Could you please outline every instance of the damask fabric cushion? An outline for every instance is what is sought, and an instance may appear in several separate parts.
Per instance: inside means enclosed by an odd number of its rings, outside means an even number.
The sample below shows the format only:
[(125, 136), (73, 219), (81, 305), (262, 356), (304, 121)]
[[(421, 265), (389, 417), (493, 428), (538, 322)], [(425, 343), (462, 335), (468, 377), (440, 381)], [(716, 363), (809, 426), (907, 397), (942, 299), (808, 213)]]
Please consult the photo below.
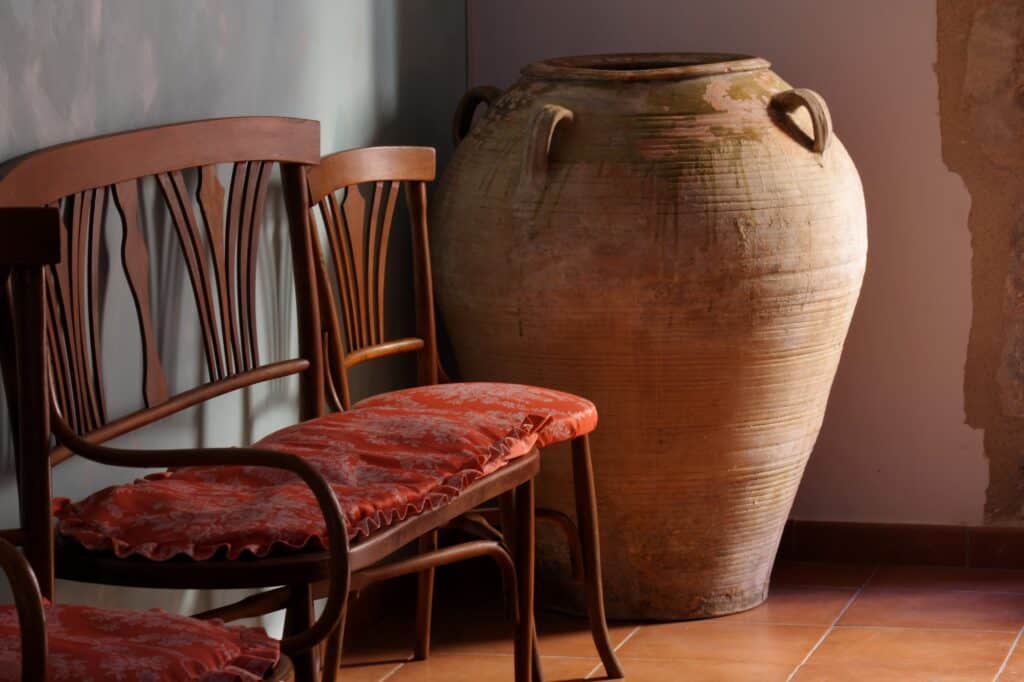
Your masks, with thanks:
[[(100, 609), (74, 605), (55, 605), (45, 607), (48, 645), (48, 679), (52, 682), (80, 682), (86, 680), (97, 682), (159, 682), (185, 680), (209, 682), (248, 682), (263, 679), (279, 660), (278, 643), (258, 628), (226, 627), (218, 621), (203, 621), (158, 611), (142, 612)], [(13, 606), (0, 606), (0, 682), (20, 680), (20, 636), (16, 611)]]
[(485, 382), (460, 382), (417, 387), (374, 395), (358, 403), (355, 407), (359, 409), (384, 407), (397, 409), (426, 418), (453, 417), (472, 421), (479, 425), (503, 423), (516, 416), (543, 415), (547, 422), (538, 434), (537, 447), (544, 447), (553, 443), (567, 441), (592, 431), (597, 427), (598, 413), (593, 403), (579, 396), (551, 389), (526, 385)]
[[(563, 438), (574, 430), (594, 428), (597, 412), (586, 400), (538, 388), (533, 402), (527, 401), (528, 387), (492, 384), (449, 384), (437, 393), (417, 394), (400, 391), (384, 405), (364, 404), (359, 408), (280, 429), (255, 445), (302, 456), (312, 463), (332, 486), (346, 517), (350, 538), (366, 536), (397, 521), (442, 506), (475, 481), (538, 447)], [(183, 554), (203, 561), (219, 553), (234, 559), (246, 552), (263, 557), (271, 551), (325, 546), (324, 520), (310, 490), (295, 475), (281, 470), (246, 466), (202, 466), (166, 471), (133, 483), (106, 488), (77, 503), (59, 499), (56, 510), (59, 532), (92, 550), (110, 550), (122, 557), (138, 554), (157, 561)]]

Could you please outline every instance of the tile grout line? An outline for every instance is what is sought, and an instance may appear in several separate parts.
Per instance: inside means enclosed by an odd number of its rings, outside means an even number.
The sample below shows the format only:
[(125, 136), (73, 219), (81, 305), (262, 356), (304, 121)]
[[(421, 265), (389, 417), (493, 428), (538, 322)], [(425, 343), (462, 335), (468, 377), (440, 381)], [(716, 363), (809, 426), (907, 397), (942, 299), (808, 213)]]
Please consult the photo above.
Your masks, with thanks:
[(796, 667), (795, 667), (787, 678), (787, 682), (791, 682), (795, 677), (798, 672), (821, 646), (827, 638), (835, 629), (838, 623), (868, 585), (877, 573), (881, 565), (876, 565), (870, 574), (864, 582), (855, 592), (840, 611), (826, 630)]
[(385, 682), (391, 679), (405, 666), (408, 661), (405, 661), (398, 664), (390, 671), (380, 678), (378, 682)]
[(1002, 662), (1002, 664), (996, 672), (993, 678), (993, 682), (997, 681), (1006, 669), (1013, 654), (1019, 643), (1024, 635), (1024, 625), (1022, 625)]
[[(864, 624), (849, 624), (847, 625), (836, 625), (834, 629), (845, 630), (868, 630), (901, 631), (938, 632), (1004, 634), (1017, 632), (1013, 629), (1003, 629), (968, 627), (938, 627), (923, 625), (911, 625), (899, 626)], [(807, 624), (780, 624), (792, 626), (800, 625), (807, 626)]]
[[(626, 635), (620, 643), (613, 648), (613, 651), (617, 653), (619, 649), (623, 646), (640, 631), (642, 625), (637, 625), (630, 633)], [(603, 663), (599, 662), (583, 679), (591, 679), (591, 676), (595, 674), (598, 670), (603, 669)]]

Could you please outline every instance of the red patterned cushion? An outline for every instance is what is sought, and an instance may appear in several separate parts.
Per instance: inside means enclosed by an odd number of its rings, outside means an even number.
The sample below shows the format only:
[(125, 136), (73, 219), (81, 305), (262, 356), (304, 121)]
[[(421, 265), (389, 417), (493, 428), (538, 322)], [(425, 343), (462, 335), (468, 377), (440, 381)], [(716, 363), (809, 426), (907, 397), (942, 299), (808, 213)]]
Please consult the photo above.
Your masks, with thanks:
[[(477, 479), (492, 472), (563, 430), (563, 426), (552, 432), (553, 421), (547, 412), (505, 410), (501, 413), (437, 412), (391, 407), (368, 407), (330, 415), (280, 430), (256, 445), (305, 457), (330, 481), (346, 516), (350, 537), (365, 536), (400, 519), (443, 505)], [(202, 561), (221, 551), (232, 559), (247, 551), (260, 557), (277, 548), (322, 547), (325, 542), (323, 518), (309, 490), (296, 476), (281, 470), (245, 466), (186, 467), (153, 475), (133, 483), (106, 488), (77, 503), (59, 499), (56, 510), (59, 532), (90, 549), (114, 551), (120, 557), (138, 554), (153, 560), (165, 560), (182, 553)]]
[[(104, 682), (161, 682), (173, 680), (200, 680), (206, 682), (248, 682), (263, 679), (279, 659), (278, 643), (258, 628), (226, 627), (219, 621), (201, 621), (156, 610), (145, 612), (100, 609), (73, 605), (54, 605), (45, 608), (48, 644), (48, 679), (52, 682)], [(0, 681), (20, 681), (20, 631), (14, 606), (0, 606)]]
[(359, 402), (355, 408), (393, 408), (428, 419), (444, 417), (470, 421), (482, 427), (489, 424), (500, 424), (529, 416), (545, 420), (545, 425), (538, 433), (537, 447), (543, 447), (556, 442), (564, 442), (593, 431), (597, 427), (598, 415), (595, 405), (585, 398), (568, 393), (540, 387), (516, 384), (481, 382), (464, 382), (424, 386), (378, 394)]

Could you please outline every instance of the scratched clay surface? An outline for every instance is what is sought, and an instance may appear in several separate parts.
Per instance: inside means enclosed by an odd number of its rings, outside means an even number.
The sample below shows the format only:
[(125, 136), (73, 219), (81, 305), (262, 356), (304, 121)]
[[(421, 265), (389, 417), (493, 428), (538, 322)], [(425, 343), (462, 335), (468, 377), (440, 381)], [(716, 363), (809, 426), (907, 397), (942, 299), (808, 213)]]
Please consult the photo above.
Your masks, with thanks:
[[(433, 243), (441, 309), (463, 377), (536, 383), (579, 393), (597, 402), (601, 416), (593, 447), (600, 508), (606, 595), (611, 617), (670, 619), (710, 616), (749, 608), (764, 600), (775, 549), (818, 430), (864, 271), (866, 244), (864, 203), (857, 171), (838, 138), (820, 155), (809, 150), (810, 118), (802, 107), (790, 116), (769, 115), (769, 99), (789, 87), (762, 62), (694, 77), (685, 68), (660, 79), (637, 64), (623, 78), (608, 68), (526, 75), (499, 99), (458, 147), (433, 204)], [(536, 112), (550, 103), (573, 113), (554, 128), (546, 174), (524, 183), (524, 165), (531, 139), (545, 141), (546, 129), (531, 129)], [(550, 595), (571, 606), (577, 588), (567, 578), (562, 540), (541, 541), (539, 572)], [(567, 459), (552, 451), (544, 457), (540, 502), (572, 513)], [(657, 60), (678, 63), (678, 54)]]

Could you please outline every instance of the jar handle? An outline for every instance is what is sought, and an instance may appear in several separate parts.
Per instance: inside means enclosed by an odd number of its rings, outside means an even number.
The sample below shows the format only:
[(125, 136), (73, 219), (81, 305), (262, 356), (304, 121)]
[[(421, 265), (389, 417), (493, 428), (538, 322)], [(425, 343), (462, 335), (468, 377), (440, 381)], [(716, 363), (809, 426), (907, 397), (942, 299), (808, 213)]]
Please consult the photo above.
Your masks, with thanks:
[(828, 108), (823, 98), (815, 91), (804, 88), (795, 88), (775, 94), (771, 99), (770, 106), (785, 115), (801, 107), (806, 108), (811, 118), (813, 129), (813, 138), (809, 138), (792, 123), (787, 127), (790, 134), (801, 138), (801, 143), (817, 154), (824, 154), (830, 145), (833, 137), (831, 116)]
[(453, 116), (452, 133), (454, 143), (458, 145), (470, 131), (476, 110), (481, 103), (486, 103), (490, 109), (503, 92), (499, 88), (491, 86), (477, 86), (467, 90), (458, 103)]
[(557, 126), (563, 121), (571, 122), (574, 116), (572, 111), (564, 107), (554, 104), (545, 104), (532, 116), (522, 162), (520, 186), (527, 186), (536, 189), (542, 188), (545, 182), (549, 163), (548, 155), (553, 137)]

